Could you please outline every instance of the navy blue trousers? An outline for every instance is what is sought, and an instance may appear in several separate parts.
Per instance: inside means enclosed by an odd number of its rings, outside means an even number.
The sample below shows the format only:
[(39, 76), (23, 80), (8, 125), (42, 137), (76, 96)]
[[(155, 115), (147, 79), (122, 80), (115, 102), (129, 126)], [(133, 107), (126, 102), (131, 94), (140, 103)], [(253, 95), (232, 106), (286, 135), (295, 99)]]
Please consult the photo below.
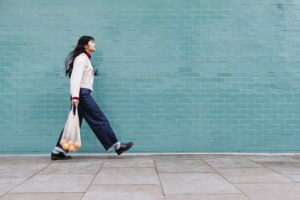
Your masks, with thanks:
[[(78, 107), (78, 113), (80, 125), (80, 128), (82, 123), (82, 118), (84, 118), (88, 124), (95, 134), (101, 144), (102, 144), (106, 151), (108, 150), (118, 141), (114, 132), (110, 125), (110, 124), (105, 115), (98, 106), (97, 104), (91, 95), (91, 90), (86, 88), (80, 88), (79, 102)], [(57, 142), (56, 146), (62, 148), (61, 144), (60, 146), (60, 142), (64, 129), (64, 127), (61, 132), (60, 136)], [(70, 111), (72, 107), (72, 103), (71, 106)], [(71, 101), (71, 97), (70, 95), (70, 99)]]

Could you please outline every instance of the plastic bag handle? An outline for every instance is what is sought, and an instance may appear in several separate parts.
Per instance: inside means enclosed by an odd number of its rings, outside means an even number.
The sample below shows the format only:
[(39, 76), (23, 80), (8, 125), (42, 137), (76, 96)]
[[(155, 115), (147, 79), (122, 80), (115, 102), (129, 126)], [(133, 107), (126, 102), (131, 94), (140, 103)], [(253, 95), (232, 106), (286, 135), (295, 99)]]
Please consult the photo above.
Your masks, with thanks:
[(75, 116), (76, 112), (77, 108), (76, 110), (76, 104), (75, 106), (74, 103), (72, 107), (74, 116)]

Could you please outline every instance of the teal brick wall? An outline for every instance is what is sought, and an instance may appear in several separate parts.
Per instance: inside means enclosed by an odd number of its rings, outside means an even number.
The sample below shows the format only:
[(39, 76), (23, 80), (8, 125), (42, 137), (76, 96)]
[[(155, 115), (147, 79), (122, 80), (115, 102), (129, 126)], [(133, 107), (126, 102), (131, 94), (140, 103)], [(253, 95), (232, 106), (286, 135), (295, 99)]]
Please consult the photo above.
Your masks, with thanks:
[[(101, 72), (95, 80), (93, 96), (109, 120), (119, 139), (123, 141), (133, 140), (135, 145), (131, 152), (300, 152), (300, 55), (299, 16), (300, 2), (295, 0), (125, 0), (110, 1), (106, 0), (69, 1), (65, 0), (42, 1), (34, 0), (0, 0), (0, 153), (48, 153), (53, 148), (66, 119), (69, 109), (69, 80), (64, 75), (63, 60), (81, 35), (91, 35), (96, 38), (97, 50), (92, 58), (93, 66)], [(83, 146), (78, 152), (105, 152), (88, 125), (84, 121), (82, 129)]]

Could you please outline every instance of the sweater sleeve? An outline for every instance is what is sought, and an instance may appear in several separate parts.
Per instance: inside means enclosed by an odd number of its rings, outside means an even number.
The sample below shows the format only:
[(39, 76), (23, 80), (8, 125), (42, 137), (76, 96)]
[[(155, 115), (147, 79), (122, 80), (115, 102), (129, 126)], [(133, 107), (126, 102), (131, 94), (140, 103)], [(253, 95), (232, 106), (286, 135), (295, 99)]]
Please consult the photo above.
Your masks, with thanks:
[(85, 71), (86, 67), (86, 63), (84, 57), (80, 56), (77, 56), (74, 60), (72, 73), (70, 79), (70, 93), (73, 99), (75, 97), (79, 98), (80, 87), (83, 75)]

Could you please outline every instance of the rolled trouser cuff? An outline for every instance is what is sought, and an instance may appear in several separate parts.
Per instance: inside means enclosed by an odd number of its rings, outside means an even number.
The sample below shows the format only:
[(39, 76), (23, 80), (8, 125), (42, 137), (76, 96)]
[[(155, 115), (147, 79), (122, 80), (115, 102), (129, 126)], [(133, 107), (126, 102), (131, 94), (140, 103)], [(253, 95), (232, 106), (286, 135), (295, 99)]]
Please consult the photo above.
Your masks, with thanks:
[(113, 148), (114, 148), (118, 149), (121, 145), (121, 143), (119, 141), (114, 144), (109, 148), (108, 148), (107, 152), (111, 151)]

